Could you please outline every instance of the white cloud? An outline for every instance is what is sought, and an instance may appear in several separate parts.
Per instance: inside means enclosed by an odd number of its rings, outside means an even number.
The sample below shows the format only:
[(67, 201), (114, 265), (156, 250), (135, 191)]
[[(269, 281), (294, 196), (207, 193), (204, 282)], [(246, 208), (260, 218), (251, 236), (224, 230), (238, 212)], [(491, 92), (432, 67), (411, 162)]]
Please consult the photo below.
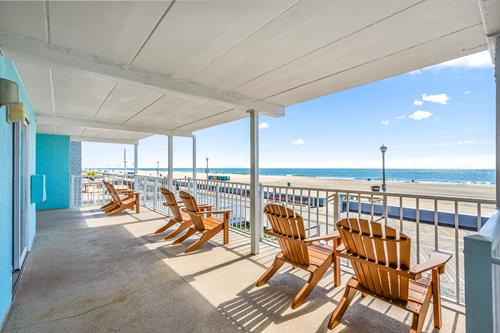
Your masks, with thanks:
[(400, 120), (407, 118), (406, 117), (406, 115), (399, 115), (395, 117), (395, 119)]
[(381, 124), (385, 126), (389, 124), (389, 120), (383, 120), (382, 119)]
[(291, 142), (295, 145), (301, 145), (305, 144), (305, 141), (303, 139), (299, 138), (298, 138), (295, 140)]
[(440, 93), (442, 94), (431, 95), (423, 94), (422, 96), (422, 100), (434, 103), (443, 104), (447, 104), (449, 100), (449, 97), (444, 93)]
[(413, 103), (415, 105), (422, 105), (423, 103), (423, 101), (419, 100), (414, 100)]
[(483, 51), (478, 53), (456, 59), (449, 61), (436, 65), (429, 67), (430, 69), (451, 68), (449, 67), (460, 68), (484, 68), (493, 67), (491, 56), (489, 51)]
[(259, 129), (262, 129), (269, 128), (269, 124), (266, 122), (262, 122), (260, 123), (259, 124)]
[(464, 95), (472, 94), (471, 93), (471, 91), (467, 90), (465, 92), (464, 90)]
[(414, 120), (421, 120), (426, 119), (432, 116), (432, 113), (427, 111), (419, 110), (417, 111), (416, 111), (410, 115), (409, 114), (409, 118), (413, 119)]

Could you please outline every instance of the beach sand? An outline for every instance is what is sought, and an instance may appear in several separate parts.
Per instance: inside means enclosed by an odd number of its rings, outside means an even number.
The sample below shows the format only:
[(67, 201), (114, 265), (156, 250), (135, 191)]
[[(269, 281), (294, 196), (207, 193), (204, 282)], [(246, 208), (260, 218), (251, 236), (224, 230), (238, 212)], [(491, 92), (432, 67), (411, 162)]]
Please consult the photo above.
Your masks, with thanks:
[[(477, 184), (449, 183), (404, 182), (396, 181), (387, 181), (387, 192), (396, 193), (454, 197), (491, 200), (495, 198), (495, 185)], [(376, 180), (342, 179), (320, 178), (297, 176), (272, 176), (260, 175), (261, 184), (268, 185), (287, 186), (288, 181), (292, 187), (300, 187), (341, 190), (347, 190), (370, 191), (372, 185), (381, 185), (381, 180)], [(230, 177), (230, 182), (245, 183), (249, 183), (250, 180), (249, 175), (235, 174), (224, 174)], [(187, 178), (192, 177), (192, 173), (186, 172), (174, 172), (174, 178)], [(139, 171), (141, 175), (155, 176), (158, 174), (154, 171)], [(205, 173), (197, 173), (197, 179), (206, 179)], [(166, 177), (166, 173), (160, 173), (160, 176)]]

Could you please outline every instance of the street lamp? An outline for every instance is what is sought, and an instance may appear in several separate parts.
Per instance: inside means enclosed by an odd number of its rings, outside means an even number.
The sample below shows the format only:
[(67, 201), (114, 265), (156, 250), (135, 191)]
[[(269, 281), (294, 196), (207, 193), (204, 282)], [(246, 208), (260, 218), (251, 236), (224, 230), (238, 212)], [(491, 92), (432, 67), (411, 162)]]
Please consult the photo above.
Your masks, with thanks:
[(382, 179), (383, 177), (382, 190), (384, 192), (386, 192), (386, 184), (385, 167), (385, 154), (387, 150), (387, 147), (384, 145), (383, 144), (380, 148), (380, 150), (382, 154)]
[(207, 181), (209, 177), (208, 173), (209, 175), (209, 169), (208, 165), (209, 159), (207, 156), (206, 161), (206, 168), (205, 170)]

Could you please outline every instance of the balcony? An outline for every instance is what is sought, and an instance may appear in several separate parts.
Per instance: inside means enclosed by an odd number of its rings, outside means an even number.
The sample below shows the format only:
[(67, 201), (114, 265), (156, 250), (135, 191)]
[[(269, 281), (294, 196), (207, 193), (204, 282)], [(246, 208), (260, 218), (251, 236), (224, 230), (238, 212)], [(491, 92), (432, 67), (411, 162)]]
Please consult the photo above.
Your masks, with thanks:
[[(254, 283), (274, 258), (277, 248), (268, 243), (262, 243), (260, 254), (250, 256), (250, 239), (239, 232), (231, 231), (229, 246), (222, 246), (221, 236), (197, 251), (187, 255), (182, 252), (191, 239), (180, 245), (172, 245), (152, 232), (164, 223), (165, 215), (145, 208), (138, 214), (124, 214), (114, 217), (107, 217), (94, 206), (76, 209), (44, 211), (38, 213), (38, 234), (23, 278), (4, 328), (4, 332), (107, 331), (191, 331), (210, 331), (327, 332), (326, 322), (342, 294), (350, 272), (348, 267), (342, 267), (342, 286), (333, 289), (332, 272), (328, 272), (304, 305), (295, 310), (290, 309), (291, 299), (303, 283), (305, 272), (285, 266), (266, 287), (256, 288)], [(362, 298), (358, 296), (348, 310), (342, 324), (333, 332), (399, 332), (408, 330), (411, 317), (407, 312), (370, 297)], [(444, 299), (442, 332), (465, 332), (464, 307)], [(426, 332), (433, 332), (432, 317), (429, 313), (425, 327)]]

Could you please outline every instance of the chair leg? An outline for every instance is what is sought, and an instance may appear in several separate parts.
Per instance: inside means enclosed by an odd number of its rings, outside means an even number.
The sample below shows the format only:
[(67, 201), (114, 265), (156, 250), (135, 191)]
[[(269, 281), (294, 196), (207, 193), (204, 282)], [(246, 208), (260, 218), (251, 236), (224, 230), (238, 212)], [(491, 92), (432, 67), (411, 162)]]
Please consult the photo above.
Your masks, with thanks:
[(204, 244), (209, 240), (216, 234), (218, 233), (218, 231), (214, 232), (215, 228), (214, 230), (206, 231), (205, 231), (199, 239), (195, 242), (186, 248), (185, 253), (187, 253), (191, 252), (195, 250)]
[(410, 333), (420, 333), (422, 330), (430, 303), (432, 295), (432, 285), (428, 290), (425, 298), (420, 309), (419, 313), (413, 315), (412, 323), (410, 331)]
[[(334, 287), (338, 287), (341, 283), (341, 278), (340, 261), (340, 257), (335, 254), (335, 252), (334, 251), (333, 258), (333, 271), (334, 283)], [(334, 245), (335, 247), (335, 242)]]
[(109, 211), (105, 213), (109, 216), (114, 216), (119, 214), (128, 208), (124, 206), (118, 206), (118, 207), (110, 211)]
[(433, 271), (432, 269), (432, 286), (433, 302), (433, 306), (434, 324), (435, 328), (441, 328), (442, 322), (441, 303), (441, 299), (440, 278), (438, 273), (438, 269), (434, 269)]
[(100, 210), (104, 211), (105, 210), (114, 204), (114, 202), (110, 202), (100, 207)]
[(189, 219), (189, 221), (182, 222), (178, 228), (167, 235), (164, 239), (165, 240), (167, 240), (173, 238), (192, 225), (192, 223)]
[(276, 257), (273, 263), (266, 271), (258, 280), (255, 287), (259, 287), (265, 284), (280, 268), (284, 263), (285, 262), (277, 257)]
[(331, 329), (335, 328), (341, 321), (343, 316), (347, 309), (349, 305), (353, 299), (355, 295), (357, 290), (348, 285), (347, 285), (343, 296), (339, 302), (336, 308), (333, 312), (331, 316), (328, 324), (328, 328)]
[(120, 207), (115, 203), (113, 202), (112, 204), (104, 209), (103, 208), (103, 212), (107, 214), (109, 212), (117, 208), (118, 207)]
[(292, 302), (292, 310), (302, 305), (305, 300), (323, 276), (332, 263), (332, 260), (327, 260), (312, 273), (311, 274), (307, 282), (297, 294)]
[(178, 222), (173, 219), (170, 219), (167, 224), (166, 224), (157, 230), (156, 229), (155, 234), (158, 234), (163, 232), (177, 223)]
[(196, 229), (192, 228), (189, 228), (186, 233), (174, 241), (172, 244), (179, 244), (181, 243), (195, 233), (196, 233)]

